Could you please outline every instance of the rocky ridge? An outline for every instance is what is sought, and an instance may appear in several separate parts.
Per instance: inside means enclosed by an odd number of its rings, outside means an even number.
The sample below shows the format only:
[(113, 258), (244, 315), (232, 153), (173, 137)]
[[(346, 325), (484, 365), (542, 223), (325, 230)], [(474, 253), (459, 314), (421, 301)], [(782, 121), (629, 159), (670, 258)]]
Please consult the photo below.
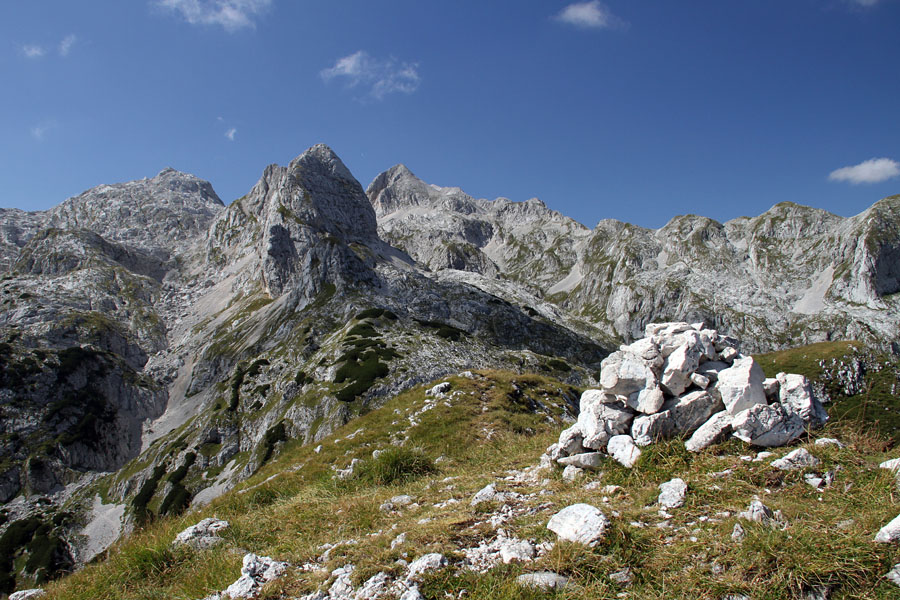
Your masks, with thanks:
[(400, 164), (377, 177), (366, 191), (376, 210), (382, 238), (406, 251), (421, 264), (433, 270), (451, 269), (510, 279), (537, 295), (629, 342), (638, 338), (649, 322), (663, 320), (704, 321), (743, 339), (747, 350), (757, 352), (831, 339), (857, 339), (886, 349), (897, 342), (900, 238), (897, 223), (900, 216), (900, 196), (887, 197), (855, 217), (841, 218), (828, 212), (791, 203), (780, 203), (758, 217), (742, 217), (723, 224), (695, 215), (678, 216), (656, 231), (612, 220), (603, 220), (592, 230), (549, 209), (536, 199), (518, 203), (501, 198), (494, 201), (473, 199), (458, 189), (429, 186)]

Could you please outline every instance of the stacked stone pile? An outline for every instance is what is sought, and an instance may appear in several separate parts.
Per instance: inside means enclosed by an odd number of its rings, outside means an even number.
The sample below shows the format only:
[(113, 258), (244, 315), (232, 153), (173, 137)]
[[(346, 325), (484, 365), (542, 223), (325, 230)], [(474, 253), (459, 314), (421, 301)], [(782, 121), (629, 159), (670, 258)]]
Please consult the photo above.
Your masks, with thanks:
[(644, 338), (622, 347), (602, 361), (600, 375), (600, 389), (587, 390), (581, 397), (580, 414), (576, 423), (561, 433), (558, 443), (547, 449), (548, 458), (566, 467), (596, 468), (607, 454), (630, 468), (638, 460), (641, 448), (659, 440), (684, 437), (688, 451), (697, 452), (732, 435), (754, 446), (772, 447), (785, 445), (797, 439), (808, 429), (822, 426), (828, 418), (806, 377), (799, 375), (779, 373), (776, 378), (766, 379), (759, 364), (751, 357), (740, 354), (740, 341), (698, 324), (677, 322), (646, 325)]

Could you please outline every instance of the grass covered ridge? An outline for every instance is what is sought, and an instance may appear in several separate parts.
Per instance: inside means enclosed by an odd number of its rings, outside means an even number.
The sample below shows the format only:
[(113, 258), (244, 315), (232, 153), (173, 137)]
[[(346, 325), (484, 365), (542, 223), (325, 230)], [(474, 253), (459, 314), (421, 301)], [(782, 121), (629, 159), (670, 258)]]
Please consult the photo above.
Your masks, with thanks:
[[(877, 530), (900, 512), (892, 476), (876, 464), (898, 454), (890, 440), (868, 430), (868, 417), (838, 415), (817, 436), (838, 437), (847, 447), (817, 447), (808, 440), (801, 443), (824, 462), (816, 472), (836, 471), (834, 484), (821, 492), (803, 482), (803, 472), (782, 473), (764, 462), (742, 460), (755, 453), (736, 439), (692, 456), (678, 439), (646, 448), (636, 468), (629, 470), (609, 460), (601, 471), (574, 483), (562, 482), (558, 471), (541, 474), (545, 481), (516, 480), (510, 475), (532, 465), (565, 425), (566, 405), (581, 392), (549, 377), (484, 371), (472, 378), (450, 377), (451, 389), (445, 398), (426, 398), (427, 385), (407, 391), (320, 441), (319, 451), (292, 441), (251, 479), (199, 511), (157, 520), (111, 549), (107, 559), (46, 587), (49, 598), (200, 598), (226, 587), (238, 577), (244, 550), (301, 565), (322, 558), (325, 544), (355, 540), (330, 550), (319, 571), (296, 571), (264, 588), (262, 598), (293, 598), (324, 586), (329, 571), (352, 562), (357, 586), (380, 571), (401, 575), (397, 559), (412, 560), (430, 551), (446, 554), (452, 566), (426, 577), (421, 588), (427, 599), (456, 598), (465, 589), (469, 598), (507, 599), (549, 597), (519, 588), (513, 581), (522, 572), (550, 570), (569, 576), (576, 585), (554, 596), (562, 598), (721, 598), (730, 593), (745, 593), (756, 599), (794, 599), (813, 586), (830, 585), (833, 598), (897, 598), (897, 589), (882, 577), (898, 559), (896, 548), (871, 542)], [(536, 562), (501, 565), (482, 575), (460, 568), (465, 550), (497, 535), (487, 520), (504, 509), (499, 502), (470, 507), (469, 501), (480, 488), (495, 481), (499, 489), (522, 494), (512, 518), (502, 525), (507, 534), (536, 542), (557, 542), (545, 525), (555, 512), (577, 501), (598, 506), (613, 522), (607, 539), (594, 549), (561, 542)], [(171, 547), (175, 533), (207, 516), (228, 519), (232, 526), (222, 533), (227, 543), (202, 552)], [(753, 495), (784, 515), (788, 526), (782, 529), (741, 522), (747, 534), (742, 544), (731, 540), (737, 512), (745, 510)], [(659, 484), (677, 476), (689, 483), (687, 503), (663, 518), (655, 505)], [(411, 495), (415, 504), (386, 513), (378, 507), (400, 493)], [(612, 580), (610, 574), (630, 567), (634, 580), (629, 588)], [(358, 458), (354, 478), (334, 479), (335, 469), (344, 468)], [(622, 487), (614, 492), (585, 488), (591, 482)], [(391, 549), (391, 541), (405, 531), (406, 541)], [(794, 448), (775, 449), (778, 457)]]

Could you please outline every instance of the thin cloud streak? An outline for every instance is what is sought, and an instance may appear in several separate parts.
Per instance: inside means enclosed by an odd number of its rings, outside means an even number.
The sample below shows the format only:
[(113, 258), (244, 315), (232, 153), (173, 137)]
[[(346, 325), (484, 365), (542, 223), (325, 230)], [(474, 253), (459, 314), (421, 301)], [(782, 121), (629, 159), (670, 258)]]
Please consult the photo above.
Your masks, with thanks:
[(235, 140), (237, 129), (232, 127), (226, 131), (225, 136), (228, 140), (233, 141)]
[(394, 58), (378, 59), (370, 56), (367, 52), (360, 50), (353, 54), (338, 59), (332, 67), (324, 69), (319, 74), (326, 83), (336, 79), (345, 80), (347, 88), (363, 87), (367, 89), (367, 95), (377, 100), (381, 100), (391, 93), (411, 94), (417, 90), (421, 81), (417, 63), (401, 62)]
[(245, 28), (255, 28), (257, 18), (270, 8), (273, 0), (157, 0), (156, 5), (168, 11), (179, 13), (186, 22), (193, 25), (220, 26), (228, 32), (233, 32)]
[(41, 58), (46, 54), (46, 50), (42, 46), (34, 44), (29, 44), (21, 47), (21, 52), (26, 58), (33, 59)]
[(77, 36), (74, 34), (69, 34), (62, 39), (59, 45), (58, 50), (60, 56), (64, 57), (68, 56), (77, 41)]
[(874, 158), (855, 165), (843, 167), (830, 172), (828, 179), (832, 181), (845, 182), (856, 185), (879, 183), (900, 176), (900, 162), (887, 158)]

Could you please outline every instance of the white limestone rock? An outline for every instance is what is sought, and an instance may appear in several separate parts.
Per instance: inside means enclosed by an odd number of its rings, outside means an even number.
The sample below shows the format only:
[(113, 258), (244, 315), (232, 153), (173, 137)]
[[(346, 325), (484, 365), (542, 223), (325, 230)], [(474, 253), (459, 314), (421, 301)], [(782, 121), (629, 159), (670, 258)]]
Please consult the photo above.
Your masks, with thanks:
[[(884, 576), (886, 578), (900, 588), (900, 563), (894, 565), (892, 569)], [(12, 595), (9, 599), (12, 600)]]
[(599, 382), (605, 392), (626, 397), (647, 387), (655, 387), (658, 383), (658, 377), (643, 359), (639, 356), (630, 352), (615, 351), (602, 361)]
[(775, 515), (771, 509), (765, 505), (758, 499), (751, 500), (751, 502), (747, 510), (738, 514), (738, 518), (740, 518), (763, 524), (770, 524), (774, 523)]
[[(820, 438), (815, 440), (815, 445), (820, 447), (831, 446), (835, 446), (838, 448), (844, 448), (844, 444), (835, 438)], [(900, 466), (900, 462), (898, 462), (898, 466)]]
[(735, 415), (732, 424), (734, 436), (755, 446), (768, 447), (783, 446), (793, 441), (802, 435), (805, 430), (803, 421), (795, 414), (789, 413), (779, 404), (766, 405), (758, 404)]
[(558, 459), (557, 462), (563, 466), (573, 466), (582, 469), (596, 469), (601, 466), (604, 458), (600, 452), (589, 452), (576, 454)]
[(780, 373), (776, 376), (779, 383), (779, 398), (782, 406), (799, 416), (803, 422), (813, 428), (821, 427), (827, 421), (828, 417), (823, 407), (814, 394), (810, 382), (804, 375)]
[(569, 465), (564, 468), (561, 476), (563, 480), (569, 483), (576, 481), (580, 477), (584, 474), (584, 469), (578, 467), (573, 465)]
[(514, 562), (527, 562), (532, 560), (535, 556), (536, 552), (534, 547), (529, 541), (511, 538), (507, 538), (501, 541), (499, 550), (501, 559), (504, 564), (508, 564)]
[(804, 448), (798, 448), (781, 458), (771, 462), (772, 466), (780, 470), (797, 470), (817, 466), (821, 461), (812, 455)]
[(173, 543), (175, 545), (188, 545), (196, 549), (205, 549), (214, 546), (223, 541), (218, 534), (229, 527), (228, 521), (212, 518), (206, 518), (194, 525), (185, 529), (177, 535)]
[(665, 396), (663, 390), (658, 386), (644, 388), (627, 396), (626, 405), (640, 413), (651, 414), (658, 412), (665, 402)]
[(352, 574), (355, 570), (355, 566), (350, 563), (332, 571), (331, 576), (335, 578), (329, 589), (328, 596), (333, 599), (347, 599), (351, 598), (354, 590), (352, 579)]
[(9, 596), (9, 600), (31, 600), (42, 597), (47, 593), (43, 589), (37, 588), (22, 590), (13, 593)]
[(407, 579), (411, 579), (426, 572), (436, 570), (445, 567), (448, 563), (447, 559), (440, 553), (429, 553), (417, 559), (410, 564)]
[(698, 346), (685, 344), (678, 347), (666, 358), (663, 369), (663, 373), (660, 379), (660, 386), (673, 396), (680, 396), (691, 383), (690, 377), (699, 366), (701, 353)]
[(731, 433), (732, 425), (732, 415), (726, 410), (722, 410), (711, 417), (693, 433), (691, 437), (684, 443), (687, 450), (694, 453), (699, 452), (713, 444), (723, 440)]
[(563, 430), (560, 435), (557, 446), (559, 456), (566, 456), (578, 453), (583, 450), (583, 443), (584, 437), (580, 428), (577, 423)]
[(590, 449), (597, 450), (604, 448), (612, 436), (628, 432), (634, 413), (623, 405), (603, 402), (603, 396), (598, 394), (589, 394), (585, 392), (581, 399), (581, 411), (578, 418), (577, 424), (584, 437), (583, 446)]
[(658, 499), (659, 505), (665, 509), (670, 508), (676, 508), (682, 506), (684, 503), (687, 491), (687, 485), (681, 478), (676, 478), (659, 485), (660, 493)]
[(244, 556), (241, 572), (241, 577), (224, 590), (225, 597), (238, 598), (253, 598), (263, 585), (280, 577), (286, 573), (288, 565), (284, 562), (280, 562), (265, 556), (261, 557), (249, 552)]
[(669, 411), (675, 423), (675, 431), (677, 435), (686, 435), (692, 433), (718, 412), (722, 411), (725, 407), (719, 398), (705, 391), (699, 390), (668, 401), (663, 407), (663, 411)]
[(636, 446), (634, 441), (630, 435), (618, 435), (611, 438), (606, 451), (619, 463), (628, 468), (632, 468), (640, 458), (641, 450)]
[(610, 523), (606, 516), (596, 507), (581, 503), (566, 507), (552, 517), (546, 527), (561, 539), (579, 543), (593, 547), (603, 538)]
[(518, 576), (516, 579), (517, 584), (526, 587), (539, 589), (545, 591), (556, 591), (561, 590), (567, 586), (568, 582), (568, 578), (559, 574), (547, 571), (540, 571), (542, 572), (529, 573)]
[(631, 436), (635, 444), (642, 446), (646, 446), (660, 440), (669, 439), (677, 435), (677, 426), (674, 418), (671, 412), (666, 410), (652, 415), (640, 416), (634, 419), (631, 429)]
[(763, 405), (767, 404), (763, 386), (764, 376), (762, 369), (751, 356), (735, 359), (730, 368), (720, 371), (718, 377), (716, 388), (726, 408), (731, 414), (735, 415), (756, 405)]
[(880, 543), (892, 543), (900, 541), (900, 515), (898, 515), (878, 532), (873, 541)]
[(692, 383), (701, 389), (705, 390), (710, 386), (711, 382), (710, 378), (706, 376), (696, 372), (691, 374), (690, 378)]

